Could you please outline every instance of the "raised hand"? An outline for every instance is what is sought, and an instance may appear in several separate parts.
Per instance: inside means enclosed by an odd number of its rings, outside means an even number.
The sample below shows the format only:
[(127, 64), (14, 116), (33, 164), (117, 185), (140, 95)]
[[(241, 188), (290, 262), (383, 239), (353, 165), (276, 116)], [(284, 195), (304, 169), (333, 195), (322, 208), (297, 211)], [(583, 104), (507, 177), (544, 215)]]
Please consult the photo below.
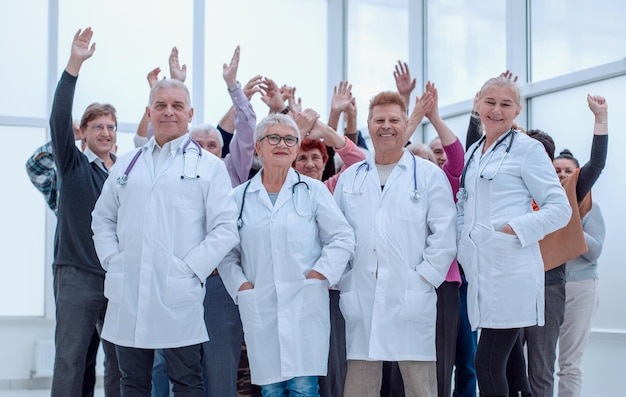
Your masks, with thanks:
[(512, 80), (513, 82), (517, 82), (518, 78), (518, 76), (513, 74), (510, 70), (507, 70), (499, 75), (502, 77), (504, 77), (508, 79), (508, 80)]
[(407, 139), (413, 134), (427, 112), (431, 112), (433, 105), (433, 96), (432, 92), (428, 88), (427, 84), (427, 88), (421, 97), (416, 97), (415, 106), (410, 116), (407, 121), (407, 127), (406, 131)]
[(74, 36), (72, 44), (70, 57), (65, 71), (74, 76), (77, 76), (83, 62), (91, 57), (95, 51), (96, 47), (95, 43), (90, 44), (93, 32), (89, 26), (82, 31), (79, 29)]
[(434, 119), (439, 117), (438, 108), (438, 92), (433, 82), (428, 81), (426, 85), (425, 94), (427, 93), (430, 94), (425, 102), (420, 100), (420, 103), (416, 102), (416, 108), (420, 107), (426, 117), (430, 120)]
[(608, 106), (605, 98), (601, 96), (587, 94), (587, 98), (589, 109), (593, 112), (596, 117), (604, 113), (608, 113)]
[(223, 63), (223, 77), (228, 87), (235, 86), (237, 83), (237, 75), (238, 67), (240, 56), (240, 46), (237, 46), (231, 59), (230, 64)]
[(340, 81), (339, 86), (335, 86), (333, 90), (333, 95), (331, 99), (331, 112), (339, 112), (337, 113), (345, 112), (350, 105), (353, 100), (351, 91), (353, 86), (347, 82), (349, 81)]
[(158, 75), (160, 72), (161, 71), (159, 67), (157, 67), (149, 72), (147, 76), (147, 78), (150, 88), (154, 87), (154, 86), (158, 81)]
[(303, 111), (295, 113), (294, 119), (300, 131), (301, 139), (307, 138), (312, 139), (318, 139), (322, 136), (315, 135), (311, 135), (312, 129), (319, 118), (319, 114), (313, 109), (308, 108)]
[(169, 59), (170, 77), (179, 81), (184, 82), (186, 79), (186, 66), (184, 63), (181, 68), (179, 61), (178, 52), (177, 47), (173, 47), (170, 54)]
[(302, 110), (302, 101), (300, 97), (296, 99), (295, 95), (296, 87), (288, 87), (287, 94), (288, 92), (288, 98), (287, 96), (288, 103), (291, 109), (292, 109), (296, 112), (301, 112)]
[(243, 88), (244, 93), (248, 99), (249, 101), (255, 93), (261, 92), (261, 87), (260, 87), (264, 80), (262, 76), (260, 75), (256, 75), (249, 80)]
[(405, 100), (408, 106), (409, 102), (411, 93), (415, 89), (416, 85), (416, 78), (411, 79), (411, 76), (409, 71), (408, 64), (405, 62), (398, 61), (393, 74), (395, 79), (397, 89), (400, 94)]
[(260, 86), (262, 96), (261, 98), (263, 102), (267, 105), (272, 113), (276, 113), (281, 112), (285, 108), (284, 101), (280, 93), (280, 91), (277, 85), (273, 80), (269, 78), (265, 78)]

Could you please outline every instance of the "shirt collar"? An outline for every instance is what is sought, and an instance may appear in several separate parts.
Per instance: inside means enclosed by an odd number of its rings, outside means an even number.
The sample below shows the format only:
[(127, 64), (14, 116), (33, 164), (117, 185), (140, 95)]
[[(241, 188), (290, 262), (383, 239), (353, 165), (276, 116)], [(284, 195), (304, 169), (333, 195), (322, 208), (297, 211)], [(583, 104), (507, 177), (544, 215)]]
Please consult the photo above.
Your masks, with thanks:
[[(184, 142), (188, 139), (190, 134), (186, 133), (181, 136), (173, 140), (166, 143), (161, 149), (161, 150), (165, 149), (169, 149), (173, 156), (178, 149), (178, 148), (183, 146)], [(149, 142), (145, 145), (148, 150), (150, 154), (158, 145), (154, 137), (155, 136), (151, 137)]]
[[(99, 157), (92, 151), (91, 151), (89, 147), (85, 147), (84, 153), (90, 163), (94, 163), (95, 162), (97, 166), (101, 168), (103, 171), (108, 172), (103, 160)], [(115, 162), (117, 158), (117, 157), (114, 153), (110, 152), (109, 151), (109, 155), (113, 162)]]

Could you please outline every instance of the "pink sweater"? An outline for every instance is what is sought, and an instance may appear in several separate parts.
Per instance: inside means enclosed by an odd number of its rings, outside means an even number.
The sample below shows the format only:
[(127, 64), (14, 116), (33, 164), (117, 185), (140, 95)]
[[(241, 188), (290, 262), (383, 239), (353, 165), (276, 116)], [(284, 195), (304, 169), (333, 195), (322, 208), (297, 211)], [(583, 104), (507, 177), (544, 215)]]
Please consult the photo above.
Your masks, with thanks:
[[(447, 159), (442, 168), (448, 178), (449, 182), (451, 186), (454, 200), (457, 201), (456, 194), (458, 192), (460, 183), (460, 178), (464, 165), (464, 150), (461, 142), (457, 139), (455, 142), (448, 146), (443, 146)], [(456, 258), (455, 258), (452, 263), (446, 276), (445, 282), (457, 282), (461, 284), (460, 272)]]
[(343, 148), (339, 149), (335, 149), (336, 153), (340, 156), (344, 163), (340, 171), (330, 178), (323, 182), (327, 187), (333, 195), (340, 174), (353, 164), (365, 160), (366, 158), (365, 154), (360, 150), (354, 142), (347, 138), (345, 138), (346, 144)]

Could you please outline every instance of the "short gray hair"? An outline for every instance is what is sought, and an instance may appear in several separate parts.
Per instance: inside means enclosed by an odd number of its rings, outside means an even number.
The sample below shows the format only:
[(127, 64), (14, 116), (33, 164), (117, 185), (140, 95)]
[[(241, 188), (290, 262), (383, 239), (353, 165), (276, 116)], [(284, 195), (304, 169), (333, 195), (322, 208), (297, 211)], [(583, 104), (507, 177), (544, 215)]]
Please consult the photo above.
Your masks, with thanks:
[(209, 124), (198, 124), (200, 125), (196, 125), (191, 128), (190, 133), (191, 137), (193, 138), (195, 134), (209, 134), (213, 132), (217, 134), (220, 144), (223, 147), (224, 144), (222, 134), (213, 125)]
[(149, 105), (152, 105), (154, 97), (154, 93), (159, 89), (170, 88), (181, 88), (185, 91), (186, 95), (187, 106), (191, 107), (190, 93), (186, 85), (182, 82), (178, 80), (174, 79), (161, 79), (153, 86), (150, 92), (149, 99)]
[(260, 121), (256, 127), (254, 135), (255, 142), (259, 140), (264, 137), (269, 127), (276, 125), (285, 126), (291, 128), (295, 133), (298, 138), (298, 147), (301, 143), (300, 133), (299, 129), (296, 123), (291, 117), (281, 114), (271, 114)]

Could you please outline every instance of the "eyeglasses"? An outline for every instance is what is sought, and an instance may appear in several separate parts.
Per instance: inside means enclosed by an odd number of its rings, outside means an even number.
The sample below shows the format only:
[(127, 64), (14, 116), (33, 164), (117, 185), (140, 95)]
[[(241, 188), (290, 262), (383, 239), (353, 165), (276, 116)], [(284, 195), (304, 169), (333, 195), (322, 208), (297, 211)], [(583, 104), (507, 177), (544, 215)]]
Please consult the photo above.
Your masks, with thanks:
[(114, 125), (110, 125), (94, 124), (96, 125), (92, 125), (90, 128), (98, 132), (102, 132), (106, 129), (105, 128), (109, 131), (107, 132), (115, 132), (117, 127)]
[(299, 139), (298, 137), (290, 135), (286, 136), (281, 136), (273, 134), (269, 135), (267, 135), (258, 140), (260, 142), (265, 139), (267, 138), (268, 143), (271, 145), (275, 146), (279, 144), (282, 139), (287, 147), (292, 147), (296, 145), (298, 143)]

